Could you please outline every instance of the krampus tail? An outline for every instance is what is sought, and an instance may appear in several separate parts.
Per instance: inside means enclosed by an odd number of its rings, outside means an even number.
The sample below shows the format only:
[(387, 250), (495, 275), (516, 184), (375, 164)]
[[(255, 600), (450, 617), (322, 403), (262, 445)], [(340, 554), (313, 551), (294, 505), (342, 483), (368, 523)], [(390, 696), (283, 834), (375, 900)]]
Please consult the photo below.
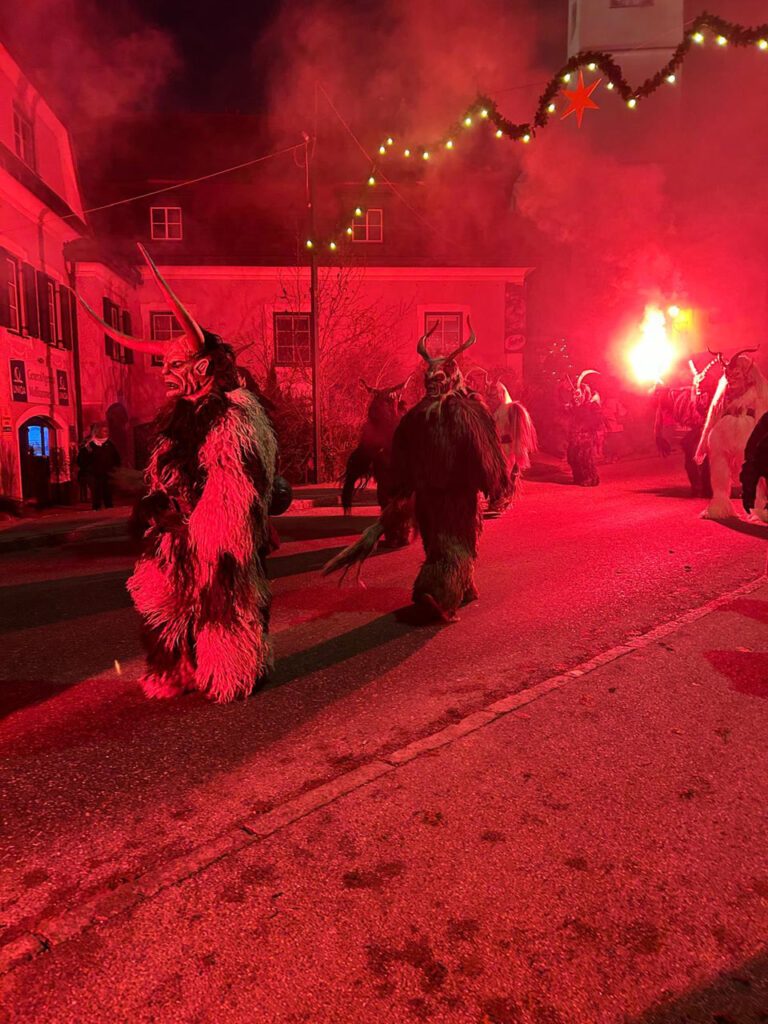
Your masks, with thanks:
[(349, 514), (352, 508), (355, 492), (367, 485), (373, 475), (373, 461), (369, 449), (361, 443), (351, 452), (347, 462), (343, 480), (341, 502), (345, 514)]
[(372, 553), (385, 530), (384, 517), (382, 516), (371, 526), (366, 529), (358, 539), (325, 564), (322, 570), (322, 575), (325, 576), (340, 570), (346, 571), (357, 563), (362, 568), (363, 563)]

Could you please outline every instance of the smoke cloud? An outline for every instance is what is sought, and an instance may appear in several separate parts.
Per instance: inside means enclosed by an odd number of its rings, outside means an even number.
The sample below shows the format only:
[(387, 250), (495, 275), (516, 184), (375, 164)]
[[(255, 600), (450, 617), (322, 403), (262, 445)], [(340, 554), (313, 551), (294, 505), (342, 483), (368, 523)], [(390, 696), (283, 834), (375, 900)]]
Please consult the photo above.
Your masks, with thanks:
[(138, 111), (150, 110), (164, 86), (182, 64), (173, 36), (146, 22), (135, 8), (125, 3), (104, 4), (94, 0), (25, 0), (25, 3), (9, 4), (0, 17), (2, 38), (25, 71), (30, 75), (79, 142), (93, 139), (104, 127), (104, 122)]

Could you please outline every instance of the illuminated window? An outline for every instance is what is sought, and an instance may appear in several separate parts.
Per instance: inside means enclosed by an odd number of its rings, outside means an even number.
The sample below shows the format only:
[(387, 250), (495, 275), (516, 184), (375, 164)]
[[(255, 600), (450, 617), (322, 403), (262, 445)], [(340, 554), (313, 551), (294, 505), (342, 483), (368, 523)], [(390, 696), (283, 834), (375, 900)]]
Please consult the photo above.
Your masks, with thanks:
[(182, 209), (178, 207), (152, 207), (150, 211), (151, 215), (151, 239), (156, 240), (182, 240)]
[(307, 313), (274, 313), (275, 365), (288, 366), (299, 366), (308, 365), (310, 361), (311, 341), (311, 315)]
[(362, 217), (357, 217), (352, 221), (353, 235), (353, 241), (358, 242), (383, 242), (383, 209), (367, 209)]
[[(182, 327), (175, 315), (170, 312), (154, 312), (150, 312), (150, 334), (151, 340), (163, 343), (169, 341), (172, 337), (183, 333)], [(163, 356), (152, 354), (151, 359), (151, 366), (163, 366)]]
[(14, 129), (14, 143), (17, 156), (26, 164), (34, 170), (36, 166), (33, 122), (18, 106), (14, 105), (13, 117)]
[(6, 256), (7, 307), (5, 321), (10, 330), (19, 332), (21, 328), (20, 283), (20, 269), (18, 260), (11, 256)]
[(463, 338), (462, 324), (463, 320), (463, 313), (425, 313), (425, 323), (424, 334), (435, 328), (427, 343), (430, 353), (434, 355), (446, 355), (454, 351), (462, 344)]

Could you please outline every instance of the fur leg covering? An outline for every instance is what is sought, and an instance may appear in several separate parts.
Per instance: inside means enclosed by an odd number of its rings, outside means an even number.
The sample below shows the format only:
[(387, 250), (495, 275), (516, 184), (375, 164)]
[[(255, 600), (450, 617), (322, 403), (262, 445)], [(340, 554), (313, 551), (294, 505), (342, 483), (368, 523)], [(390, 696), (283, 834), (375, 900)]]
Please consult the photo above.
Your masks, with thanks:
[(443, 619), (449, 621), (455, 618), (457, 609), (466, 600), (474, 599), (478, 594), (474, 585), (474, 567), (477, 554), (477, 543), (481, 527), (476, 494), (449, 492), (431, 489), (418, 492), (416, 498), (416, 517), (423, 541), (426, 557), (413, 587), (413, 600), (417, 603), (435, 604)]
[(414, 530), (414, 508), (413, 499), (400, 499), (391, 500), (383, 509), (381, 518), (384, 529), (384, 534), (382, 542), (385, 546), (394, 548), (406, 546), (411, 542)]

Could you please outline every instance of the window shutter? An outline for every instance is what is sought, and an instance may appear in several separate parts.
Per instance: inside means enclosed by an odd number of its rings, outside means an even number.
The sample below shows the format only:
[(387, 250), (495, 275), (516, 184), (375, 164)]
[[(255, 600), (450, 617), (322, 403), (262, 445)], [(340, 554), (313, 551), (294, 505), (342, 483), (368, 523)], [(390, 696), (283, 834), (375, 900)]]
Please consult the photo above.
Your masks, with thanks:
[(37, 276), (34, 268), (25, 262), (21, 266), (25, 312), (24, 325), (28, 334), (37, 338), (41, 337), (37, 285)]
[(73, 319), (75, 312), (72, 303), (73, 296), (69, 289), (62, 286), (60, 292), (61, 328), (62, 342), (64, 349), (72, 349), (73, 345)]
[(41, 271), (36, 272), (39, 315), (39, 336), (45, 343), (50, 344), (55, 343), (56, 339), (52, 338), (50, 318), (48, 314), (48, 293), (47, 289), (48, 277)]
[(73, 291), (65, 288), (65, 293), (68, 299), (70, 315), (69, 319), (71, 332), (71, 341), (73, 346), (77, 343), (79, 338), (78, 323), (78, 303)]
[(0, 248), (0, 326), (10, 327), (10, 298), (9, 291), (11, 266), (8, 260), (9, 255), (5, 249)]
[[(126, 310), (123, 310), (121, 315), (122, 323), (122, 329), (123, 333), (132, 336), (132, 324), (130, 312)], [(134, 360), (134, 354), (133, 350), (123, 345), (124, 357), (125, 364), (133, 364)]]
[[(103, 300), (103, 320), (107, 323), (112, 323), (112, 318), (111, 311), (113, 304), (108, 298), (104, 297)], [(109, 358), (114, 358), (114, 345), (113, 340), (109, 334), (105, 333), (104, 335), (105, 343), (105, 352)]]

